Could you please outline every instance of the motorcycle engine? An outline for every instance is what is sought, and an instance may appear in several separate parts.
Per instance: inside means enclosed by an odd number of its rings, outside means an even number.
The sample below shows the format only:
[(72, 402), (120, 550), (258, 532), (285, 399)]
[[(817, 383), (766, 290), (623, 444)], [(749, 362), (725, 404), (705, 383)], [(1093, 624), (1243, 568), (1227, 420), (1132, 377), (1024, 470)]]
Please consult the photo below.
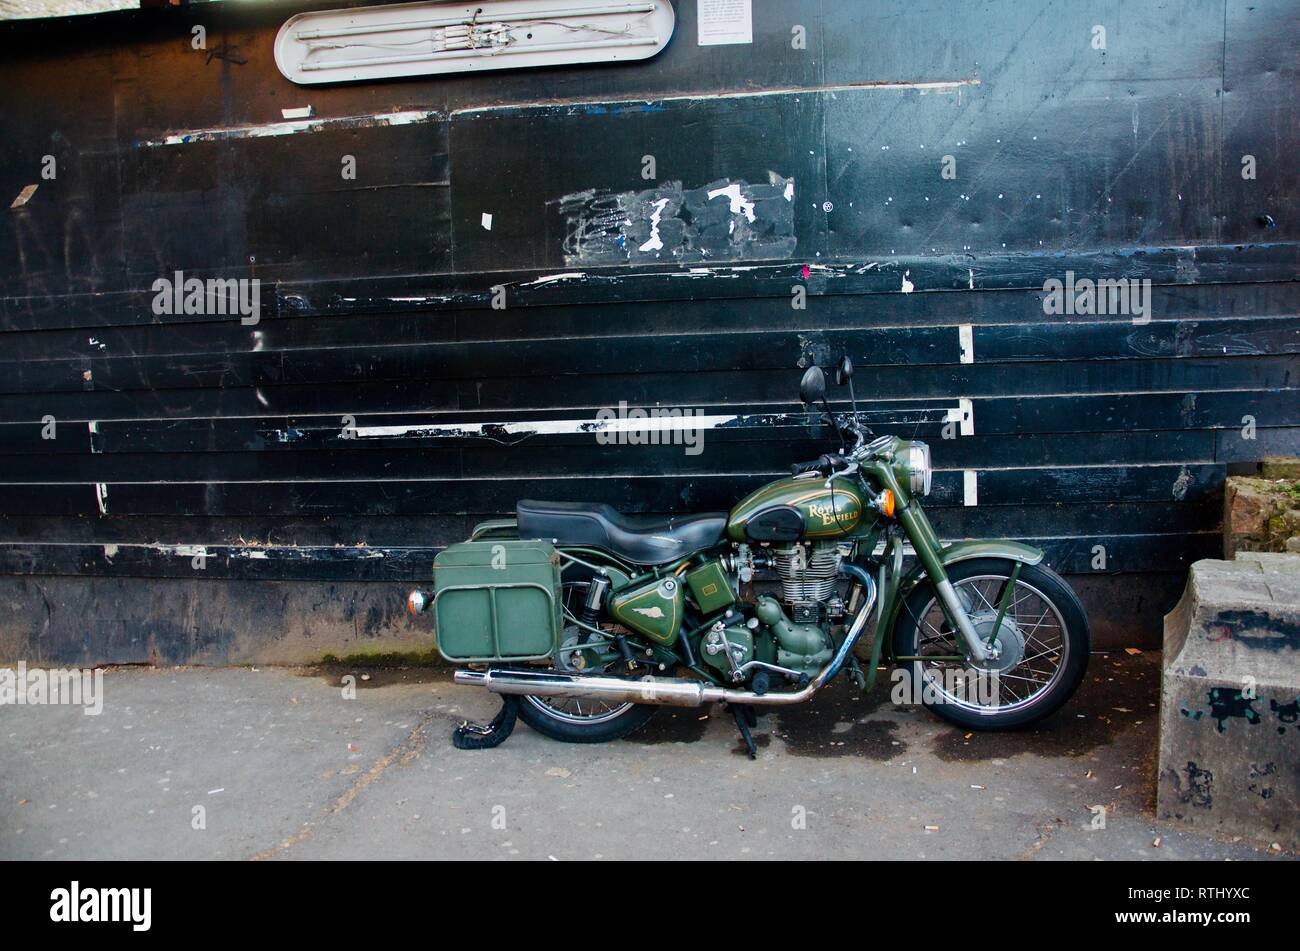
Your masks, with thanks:
[(833, 650), (830, 626), (846, 612), (838, 591), (839, 567), (849, 550), (837, 541), (816, 540), (763, 549), (761, 559), (753, 557), (747, 546), (742, 546), (730, 566), (734, 578), (743, 585), (753, 577), (754, 566), (764, 564), (774, 570), (780, 587), (776, 597), (761, 595), (750, 605), (739, 605), (714, 622), (701, 641), (702, 661), (737, 681), (747, 676), (743, 669), (753, 661), (813, 676), (830, 660)]
[(836, 588), (840, 564), (845, 554), (839, 542), (827, 540), (795, 543), (787, 547), (770, 551), (771, 563), (777, 574), (781, 585), (781, 601), (789, 610), (793, 621), (797, 623), (815, 623), (824, 619), (843, 616), (844, 610)]

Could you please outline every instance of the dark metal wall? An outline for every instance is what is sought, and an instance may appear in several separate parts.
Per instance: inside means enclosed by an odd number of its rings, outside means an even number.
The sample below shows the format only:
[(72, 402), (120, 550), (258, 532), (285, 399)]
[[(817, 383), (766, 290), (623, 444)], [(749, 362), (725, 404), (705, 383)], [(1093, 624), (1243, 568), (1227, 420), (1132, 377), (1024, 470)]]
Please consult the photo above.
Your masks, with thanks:
[[(291, 659), (428, 642), (400, 613), (404, 582), (426, 576), (434, 550), (524, 496), (604, 500), (637, 513), (716, 509), (825, 445), (794, 405), (799, 367), (850, 352), (875, 429), (930, 439), (937, 466), (934, 518), (945, 537), (1005, 535), (1034, 541), (1085, 589), (1107, 639), (1150, 642), (1189, 561), (1216, 554), (1225, 466), (1300, 448), (1296, 0), (965, 2), (755, 0), (753, 46), (697, 47), (694, 0), (681, 0), (676, 38), (658, 59), (637, 64), (329, 87), (295, 87), (276, 71), (270, 45), (281, 21), (307, 4), (155, 11), (0, 26), (0, 199), (38, 188), (0, 224), (0, 591), (6, 613), (0, 656), (66, 661)], [(686, 407), (733, 420), (706, 431), (700, 455), (676, 446), (602, 446), (589, 435), (529, 432), (539, 422), (587, 420), (620, 403)], [(180, 270), (188, 277), (259, 278), (261, 320), (154, 314), (152, 282)], [(1077, 278), (1151, 279), (1150, 320), (1045, 312), (1044, 281)], [(754, 217), (721, 213), (706, 192), (738, 185)], [(640, 251), (656, 202), (666, 198), (661, 251)], [(312, 105), (308, 127), (285, 126), (280, 109)], [(195, 22), (207, 28), (207, 49), (190, 47)], [(792, 307), (792, 287), (807, 288), (806, 310)]]

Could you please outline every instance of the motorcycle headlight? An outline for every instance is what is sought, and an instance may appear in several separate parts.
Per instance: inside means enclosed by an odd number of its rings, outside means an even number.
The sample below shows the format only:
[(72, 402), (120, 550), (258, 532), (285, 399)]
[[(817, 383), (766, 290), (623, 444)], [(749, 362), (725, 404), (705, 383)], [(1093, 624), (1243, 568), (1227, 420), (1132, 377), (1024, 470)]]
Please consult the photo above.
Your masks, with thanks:
[(899, 457), (908, 476), (909, 491), (914, 496), (924, 496), (930, 494), (932, 482), (931, 452), (928, 444), (918, 441), (909, 442), (901, 451)]

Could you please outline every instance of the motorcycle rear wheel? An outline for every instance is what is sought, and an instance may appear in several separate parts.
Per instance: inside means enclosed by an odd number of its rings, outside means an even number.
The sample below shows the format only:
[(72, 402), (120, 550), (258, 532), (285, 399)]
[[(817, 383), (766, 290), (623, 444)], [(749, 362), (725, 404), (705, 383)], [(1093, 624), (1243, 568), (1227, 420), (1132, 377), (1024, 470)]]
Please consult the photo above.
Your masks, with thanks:
[(529, 695), (520, 698), (519, 715), (531, 728), (555, 740), (573, 743), (598, 743), (611, 741), (630, 735), (645, 725), (658, 709), (654, 706), (627, 703), (607, 713), (592, 715), (570, 714), (550, 704), (551, 698), (542, 698)]
[[(537, 732), (556, 740), (573, 743), (601, 743), (623, 738), (644, 726), (657, 710), (657, 706), (628, 703), (614, 704), (597, 701), (548, 698), (527, 695), (520, 697), (519, 717)], [(585, 599), (590, 582), (585, 578), (564, 581), (563, 595), (566, 612), (576, 615)], [(565, 629), (569, 636), (581, 635), (576, 625)]]

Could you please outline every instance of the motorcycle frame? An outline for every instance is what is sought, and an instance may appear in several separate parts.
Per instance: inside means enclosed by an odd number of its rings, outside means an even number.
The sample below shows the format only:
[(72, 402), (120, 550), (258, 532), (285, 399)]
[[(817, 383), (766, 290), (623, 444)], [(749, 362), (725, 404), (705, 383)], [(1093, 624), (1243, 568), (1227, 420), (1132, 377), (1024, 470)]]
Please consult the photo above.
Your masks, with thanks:
[[(941, 610), (968, 650), (967, 657), (927, 656), (927, 660), (969, 661), (979, 664), (997, 657), (996, 636), (1013, 597), (1021, 566), (1038, 564), (1044, 557), (1042, 550), (1010, 540), (961, 541), (944, 547), (919, 502), (902, 483), (893, 461), (881, 458), (864, 461), (858, 471), (859, 482), (881, 515), (843, 538), (855, 545), (854, 557), (840, 566), (842, 572), (856, 578), (865, 589), (874, 581), (875, 596), (859, 610), (875, 613), (875, 622), (871, 627), (873, 642), (866, 689), (871, 689), (882, 657), (892, 663), (913, 662), (920, 658), (894, 655), (890, 635), (908, 596), (928, 579), (932, 583)], [(997, 558), (1014, 562), (1012, 573), (999, 604), (998, 616), (988, 640), (980, 640), (948, 577), (948, 567), (975, 558)], [(564, 560), (594, 570), (614, 573), (623, 584), (648, 575), (671, 575), (695, 558), (730, 548), (730, 542), (692, 552), (672, 562), (651, 568), (629, 565), (604, 550), (577, 546), (556, 549)], [(817, 690), (839, 673), (855, 646), (868, 631), (863, 618), (855, 617), (847, 624), (845, 637), (816, 679)], [(470, 540), (517, 535), (517, 521), (503, 518), (475, 526)], [(693, 672), (720, 686), (728, 686), (718, 673), (695, 662), (685, 629), (678, 636), (686, 642), (684, 656), (672, 655)], [(910, 541), (917, 562), (905, 574), (903, 537)], [(893, 517), (882, 513), (886, 490), (893, 495)], [(885, 546), (879, 560), (871, 556), (883, 534)], [(652, 646), (655, 657), (663, 657), (666, 648)]]

